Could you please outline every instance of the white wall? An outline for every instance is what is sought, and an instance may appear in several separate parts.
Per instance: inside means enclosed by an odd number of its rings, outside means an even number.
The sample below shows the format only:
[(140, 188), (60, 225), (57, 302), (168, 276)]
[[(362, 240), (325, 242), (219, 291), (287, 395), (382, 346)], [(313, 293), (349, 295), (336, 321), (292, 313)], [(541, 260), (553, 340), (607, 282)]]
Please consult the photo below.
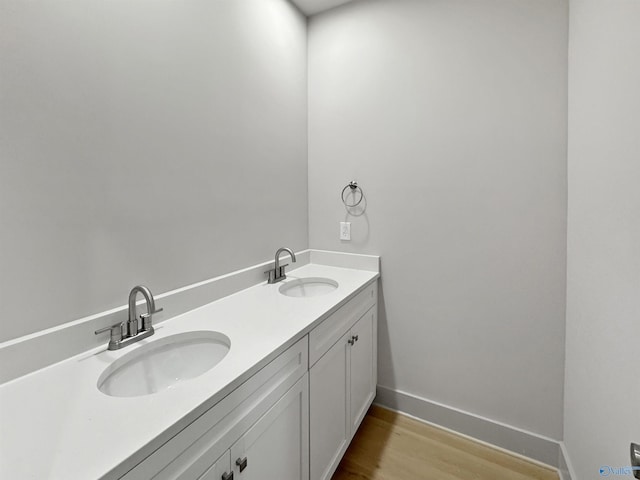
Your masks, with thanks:
[[(356, 2), (311, 18), (309, 28), (309, 135), (310, 247), (383, 255), (383, 270), (379, 357), (380, 384), (558, 439), (562, 437), (564, 346), (566, 223), (567, 2), (560, 0), (373, 0)], [(351, 179), (358, 179), (368, 197), (365, 216), (348, 217), (339, 199), (340, 190)], [(347, 244), (338, 240), (338, 221), (351, 220), (354, 240)]]
[(640, 127), (640, 0), (571, 0), (569, 67), (569, 199), (565, 422), (565, 443), (578, 479), (600, 478), (599, 468), (604, 465), (619, 467), (629, 465), (629, 442), (640, 442), (640, 381), (638, 377), (640, 325)]
[(187, 2), (168, 0), (81, 0), (47, 1), (0, 0), (0, 304), (2, 308), (1, 341), (124, 304), (130, 287), (142, 283), (158, 293), (271, 258), (278, 246), (307, 248), (306, 19), (287, 0), (195, 0)]

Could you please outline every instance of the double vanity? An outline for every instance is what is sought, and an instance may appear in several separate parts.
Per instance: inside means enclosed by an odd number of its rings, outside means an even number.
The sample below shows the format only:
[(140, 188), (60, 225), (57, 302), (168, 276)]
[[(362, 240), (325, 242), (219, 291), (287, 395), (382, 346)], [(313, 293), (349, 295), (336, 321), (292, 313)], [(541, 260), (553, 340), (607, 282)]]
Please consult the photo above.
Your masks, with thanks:
[[(300, 268), (288, 270), (283, 281), (254, 284), (173, 316), (170, 297), (156, 299), (159, 306), (165, 306), (165, 320), (154, 324), (154, 334), (126, 348), (109, 350), (107, 343), (0, 385), (0, 478), (25, 479), (105, 479), (302, 480), (329, 480), (374, 398), (376, 383), (378, 258), (307, 250), (301, 255)], [(223, 279), (242, 287), (242, 272), (237, 279)]]

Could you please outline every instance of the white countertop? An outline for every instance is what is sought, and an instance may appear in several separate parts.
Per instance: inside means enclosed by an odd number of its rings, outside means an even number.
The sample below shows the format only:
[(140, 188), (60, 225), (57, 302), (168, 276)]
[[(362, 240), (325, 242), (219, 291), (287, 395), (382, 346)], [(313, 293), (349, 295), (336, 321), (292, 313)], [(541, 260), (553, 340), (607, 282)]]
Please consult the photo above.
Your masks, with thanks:
[[(377, 272), (309, 264), (288, 273), (288, 281), (303, 277), (329, 277), (339, 282), (338, 288), (327, 295), (309, 298), (291, 298), (277, 292), (281, 283), (273, 285), (261, 284), (226, 297), (161, 323), (153, 336), (119, 351), (107, 351), (105, 345), (11, 381), (0, 386), (0, 478), (13, 480), (30, 479), (91, 479), (122, 474), (224, 397), (270, 361), (302, 337), (356, 292), (379, 276)], [(147, 396), (125, 398), (109, 397), (97, 389), (98, 378), (110, 363), (142, 345), (170, 335), (197, 330), (219, 331), (228, 336), (232, 347), (220, 364), (198, 378), (183, 382), (178, 387)]]

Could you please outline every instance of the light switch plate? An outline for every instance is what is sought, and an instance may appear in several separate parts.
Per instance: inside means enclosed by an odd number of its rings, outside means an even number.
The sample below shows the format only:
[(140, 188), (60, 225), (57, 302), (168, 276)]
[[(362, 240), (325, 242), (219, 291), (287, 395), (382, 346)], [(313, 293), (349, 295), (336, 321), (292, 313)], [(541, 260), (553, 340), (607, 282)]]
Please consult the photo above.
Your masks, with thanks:
[(351, 239), (351, 222), (340, 222), (340, 240), (350, 241)]

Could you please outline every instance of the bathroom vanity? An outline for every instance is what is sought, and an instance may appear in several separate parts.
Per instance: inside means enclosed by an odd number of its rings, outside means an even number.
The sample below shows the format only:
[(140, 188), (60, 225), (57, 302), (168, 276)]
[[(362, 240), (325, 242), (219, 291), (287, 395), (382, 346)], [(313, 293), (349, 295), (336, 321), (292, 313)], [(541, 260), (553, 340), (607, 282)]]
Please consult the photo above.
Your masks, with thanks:
[[(121, 351), (108, 351), (105, 345), (0, 385), (2, 439), (0, 445), (0, 478), (83, 478), (243, 480), (329, 480), (375, 396), (377, 345), (377, 280), (379, 274), (377, 257), (369, 257), (370, 269), (348, 268), (348, 255), (331, 262), (331, 254), (317, 256), (330, 264), (309, 263), (287, 273), (288, 279), (272, 285), (261, 283), (159, 323), (155, 335)], [(170, 343), (172, 338), (208, 332), (212, 339), (224, 336), (228, 352), (209, 370), (192, 379), (176, 383), (155, 392), (139, 389), (130, 395), (126, 386), (117, 394), (106, 394), (98, 388), (106, 375), (135, 351), (143, 352), (156, 342)], [(171, 358), (150, 357), (157, 363), (171, 363)]]
[(329, 479), (375, 396), (377, 319), (376, 307), (377, 289), (374, 281), (366, 285), (364, 289), (226, 397), (162, 446), (123, 477), (128, 480), (165, 479), (177, 478), (210, 480), (251, 479)]

